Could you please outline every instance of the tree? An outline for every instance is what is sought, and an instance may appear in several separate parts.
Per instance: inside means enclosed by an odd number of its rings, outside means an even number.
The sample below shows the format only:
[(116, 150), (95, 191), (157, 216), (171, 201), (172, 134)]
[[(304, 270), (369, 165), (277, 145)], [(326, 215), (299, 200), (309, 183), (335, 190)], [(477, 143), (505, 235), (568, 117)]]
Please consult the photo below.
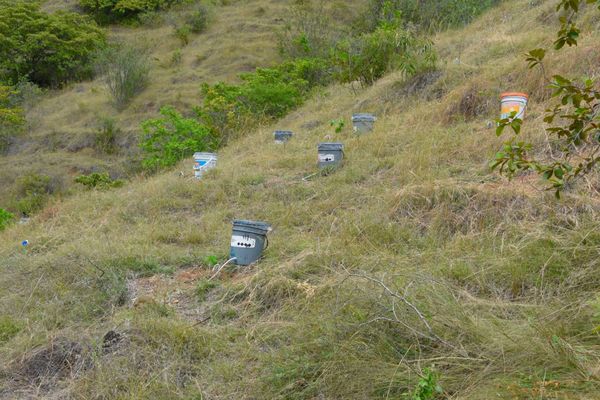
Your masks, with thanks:
[[(595, 170), (600, 162), (600, 91), (596, 81), (590, 78), (576, 80), (557, 75), (553, 75), (550, 85), (554, 95), (559, 101), (548, 111), (544, 120), (549, 126), (546, 131), (558, 141), (560, 154), (550, 160), (541, 160), (529, 155), (533, 144), (518, 140), (522, 121), (513, 116), (498, 121), (497, 135), (501, 135), (506, 127), (511, 127), (513, 134), (510, 139), (504, 143), (502, 150), (497, 153), (495, 159), (491, 163), (491, 168), (499, 168), (501, 173), (511, 178), (520, 172), (534, 171), (542, 176), (549, 184), (548, 189), (554, 190), (557, 197), (573, 181)], [(555, 50), (560, 50), (566, 46), (577, 46), (580, 30), (576, 23), (576, 18), (585, 3), (600, 9), (600, 0), (561, 0), (556, 9), (564, 14), (560, 18), (561, 25), (554, 43)], [(530, 51), (526, 56), (530, 68), (539, 67), (544, 68), (543, 61), (547, 53), (547, 49), (539, 48)]]

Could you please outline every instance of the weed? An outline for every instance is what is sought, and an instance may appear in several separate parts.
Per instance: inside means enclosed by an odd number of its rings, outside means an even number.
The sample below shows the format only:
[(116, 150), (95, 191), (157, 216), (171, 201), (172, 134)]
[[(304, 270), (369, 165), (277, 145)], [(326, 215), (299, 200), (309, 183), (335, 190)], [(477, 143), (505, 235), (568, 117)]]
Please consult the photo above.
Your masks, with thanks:
[(14, 219), (14, 215), (11, 213), (2, 208), (0, 208), (0, 231), (4, 230), (12, 221)]
[(18, 334), (21, 328), (14, 319), (8, 316), (0, 316), (0, 345), (1, 345), (8, 341), (12, 338)]
[(437, 377), (435, 373), (430, 369), (424, 369), (423, 374), (419, 380), (418, 384), (410, 398), (412, 400), (432, 400), (439, 397), (443, 392), (442, 388), (437, 382)]
[(186, 24), (183, 25), (175, 28), (174, 33), (174, 34), (180, 41), (182, 46), (187, 46), (189, 43), (189, 37), (192, 32), (192, 30), (190, 26)]
[(338, 118), (340, 119), (335, 119), (330, 121), (330, 126), (334, 128), (335, 133), (341, 133), (343, 130), (345, 126), (345, 122), (343, 118)]

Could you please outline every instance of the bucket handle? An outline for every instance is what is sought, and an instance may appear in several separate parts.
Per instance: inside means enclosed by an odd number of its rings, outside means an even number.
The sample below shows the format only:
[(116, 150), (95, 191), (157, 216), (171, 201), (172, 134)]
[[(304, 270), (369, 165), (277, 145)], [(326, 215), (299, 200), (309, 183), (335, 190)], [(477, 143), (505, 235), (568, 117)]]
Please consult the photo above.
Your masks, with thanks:
[(263, 251), (267, 249), (268, 249), (269, 245), (269, 241), (268, 236), (265, 236), (265, 244), (263, 248)]

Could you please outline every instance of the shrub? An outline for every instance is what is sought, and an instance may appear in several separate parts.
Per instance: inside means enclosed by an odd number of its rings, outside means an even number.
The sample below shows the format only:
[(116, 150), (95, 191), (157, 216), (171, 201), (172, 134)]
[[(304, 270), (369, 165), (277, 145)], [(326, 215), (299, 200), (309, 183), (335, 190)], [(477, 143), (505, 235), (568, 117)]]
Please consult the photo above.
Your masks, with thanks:
[(209, 292), (213, 289), (219, 286), (217, 282), (211, 281), (207, 279), (203, 279), (198, 282), (196, 289), (196, 293), (199, 301), (205, 301)]
[(0, 209), (0, 231), (4, 230), (11, 222), (14, 218), (13, 214), (1, 208)]
[(149, 77), (150, 63), (148, 53), (146, 49), (138, 46), (134, 46), (123, 43), (119, 43), (105, 49), (98, 53), (97, 58), (97, 66), (98, 70), (104, 77), (106, 85), (112, 97), (116, 108), (120, 110), (124, 109), (132, 99), (144, 89), (148, 83)]
[(135, 18), (141, 14), (166, 9), (179, 1), (177, 0), (79, 0), (79, 4), (84, 10), (93, 14), (99, 22), (108, 23), (117, 22), (121, 20)]
[(281, 54), (289, 58), (326, 58), (332, 45), (338, 35), (326, 13), (322, 2), (318, 6), (314, 6), (309, 2), (299, 2), (290, 9), (290, 17), (288, 22), (283, 31), (279, 33), (278, 38), (279, 49)]
[(18, 199), (16, 203), (16, 208), (24, 215), (28, 216), (43, 208), (47, 200), (49, 195), (53, 193), (55, 189), (49, 176), (30, 173), (18, 178), (16, 184), (16, 196)]
[(94, 146), (96, 150), (107, 154), (111, 154), (115, 153), (117, 148), (116, 143), (116, 138), (120, 131), (117, 125), (115, 120), (107, 117), (100, 120), (99, 128), (95, 134), (94, 141)]
[(143, 136), (139, 145), (145, 153), (145, 157), (143, 161), (143, 166), (148, 169), (154, 169), (172, 166), (180, 160), (191, 155), (197, 151), (210, 151), (216, 147), (216, 141), (212, 130), (206, 126), (191, 118), (185, 118), (171, 107), (163, 107), (160, 111), (162, 118), (151, 119), (142, 123)]
[(12, 97), (18, 92), (9, 87), (0, 85), (0, 153), (4, 152), (9, 146), (13, 136), (15, 135), (15, 131), (18, 131), (24, 122), (23, 113), (21, 108), (17, 107), (13, 104)]
[(209, 12), (207, 7), (199, 3), (192, 12), (186, 13), (185, 20), (186, 25), (188, 25), (192, 33), (196, 34), (204, 32), (206, 30), (208, 23)]
[(48, 14), (41, 11), (38, 3), (19, 0), (0, 0), (0, 61), (0, 80), (17, 82), (25, 78), (41, 86), (58, 86), (68, 81), (87, 78), (94, 72), (91, 63), (94, 51), (105, 46), (105, 34), (95, 23), (84, 16), (73, 13)]
[(189, 44), (189, 35), (190, 35), (192, 31), (190, 26), (186, 24), (183, 25), (175, 28), (174, 33), (174, 34), (180, 41), (183, 47)]
[(500, 0), (371, 0), (369, 11), (366, 16), (371, 19), (370, 25), (374, 27), (383, 21), (389, 20), (390, 10), (400, 12), (404, 21), (418, 26), (423, 29), (432, 31), (445, 29), (451, 27), (455, 27), (467, 24), (487, 9), (499, 3)]
[(373, 32), (343, 41), (338, 44), (334, 52), (333, 62), (336, 67), (336, 78), (343, 83), (358, 81), (363, 85), (370, 85), (391, 70), (400, 70), (409, 75), (434, 67), (436, 58), (432, 44), (429, 40), (419, 38), (412, 30), (401, 28), (398, 22), (394, 23), (384, 23)]
[(87, 189), (91, 189), (95, 188), (102, 189), (114, 188), (123, 186), (123, 180), (115, 180), (111, 179), (108, 173), (92, 173), (88, 175), (81, 175), (76, 178), (74, 182), (84, 185)]

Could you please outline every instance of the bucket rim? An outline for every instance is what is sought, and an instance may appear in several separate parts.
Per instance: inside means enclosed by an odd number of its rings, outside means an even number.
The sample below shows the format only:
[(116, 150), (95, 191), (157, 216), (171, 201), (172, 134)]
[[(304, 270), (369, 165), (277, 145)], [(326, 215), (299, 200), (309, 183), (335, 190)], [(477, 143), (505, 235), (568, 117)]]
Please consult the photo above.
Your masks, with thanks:
[(343, 151), (344, 147), (344, 144), (339, 142), (326, 142), (324, 143), (319, 143), (317, 146), (317, 150), (320, 151)]
[(276, 130), (272, 133), (277, 134), (293, 134), (293, 131), (289, 130)]
[(271, 224), (261, 221), (244, 220), (240, 219), (234, 219), (232, 222), (233, 227), (245, 227), (258, 229), (263, 231), (268, 232), (272, 229)]
[(193, 156), (194, 158), (199, 157), (216, 157), (218, 156), (217, 153), (203, 152), (195, 152)]
[(356, 122), (361, 121), (366, 121), (373, 122), (377, 120), (377, 118), (374, 114), (370, 113), (356, 113), (352, 115), (352, 121)]
[(505, 93), (501, 93), (500, 97), (502, 98), (509, 97), (523, 97), (527, 99), (529, 98), (529, 95), (527, 93), (519, 92), (503, 92)]

